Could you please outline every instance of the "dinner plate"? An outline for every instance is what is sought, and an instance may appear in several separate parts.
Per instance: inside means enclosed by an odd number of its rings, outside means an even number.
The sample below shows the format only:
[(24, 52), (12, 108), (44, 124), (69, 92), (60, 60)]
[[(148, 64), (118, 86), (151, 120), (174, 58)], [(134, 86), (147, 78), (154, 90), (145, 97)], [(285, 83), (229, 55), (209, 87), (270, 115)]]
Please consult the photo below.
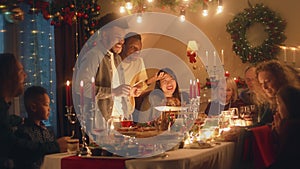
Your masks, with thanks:
[(188, 107), (174, 106), (156, 106), (155, 109), (159, 111), (185, 111), (189, 108)]

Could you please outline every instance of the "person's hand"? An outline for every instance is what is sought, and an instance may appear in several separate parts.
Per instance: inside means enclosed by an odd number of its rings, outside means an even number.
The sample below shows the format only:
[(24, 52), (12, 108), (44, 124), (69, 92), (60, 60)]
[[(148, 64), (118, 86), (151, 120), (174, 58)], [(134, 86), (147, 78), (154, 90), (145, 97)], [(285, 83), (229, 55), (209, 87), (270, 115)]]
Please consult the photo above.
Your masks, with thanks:
[(135, 97), (139, 97), (140, 96), (142, 92), (141, 88), (137, 87), (132, 87), (130, 91), (130, 96)]
[(67, 152), (67, 141), (71, 138), (67, 136), (64, 137), (61, 137), (56, 140), (59, 145), (60, 149), (60, 152)]
[(165, 74), (164, 72), (160, 72), (157, 76), (157, 74), (147, 80), (147, 85), (149, 85), (156, 82), (157, 81), (163, 79)]
[(126, 84), (123, 84), (121, 85), (116, 88), (112, 89), (112, 95), (115, 96), (129, 96), (130, 94), (131, 86)]

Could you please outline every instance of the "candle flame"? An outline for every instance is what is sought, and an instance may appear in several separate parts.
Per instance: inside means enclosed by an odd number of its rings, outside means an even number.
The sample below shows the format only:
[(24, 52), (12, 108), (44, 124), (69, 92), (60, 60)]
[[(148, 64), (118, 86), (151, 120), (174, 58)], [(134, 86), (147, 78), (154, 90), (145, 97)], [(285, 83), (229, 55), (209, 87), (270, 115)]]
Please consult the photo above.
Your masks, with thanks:
[(71, 81), (67, 80), (66, 85), (69, 86), (70, 86), (70, 82)]
[(92, 76), (91, 82), (94, 83), (95, 82), (95, 78), (93, 77)]
[(84, 84), (83, 81), (80, 81), (80, 85), (82, 88)]

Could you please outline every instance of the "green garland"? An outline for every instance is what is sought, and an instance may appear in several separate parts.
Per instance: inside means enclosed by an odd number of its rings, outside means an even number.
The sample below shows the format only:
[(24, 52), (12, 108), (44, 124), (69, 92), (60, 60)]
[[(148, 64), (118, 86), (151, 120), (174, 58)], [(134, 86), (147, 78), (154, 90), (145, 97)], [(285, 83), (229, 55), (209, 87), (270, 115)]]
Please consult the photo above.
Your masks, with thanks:
[[(275, 59), (280, 50), (280, 45), (286, 40), (286, 36), (284, 34), (284, 30), (286, 26), (286, 22), (272, 10), (262, 4), (257, 4), (254, 6), (249, 7), (251, 8), (246, 8), (243, 12), (239, 13), (226, 25), (227, 29), (226, 30), (231, 36), (233, 43), (233, 51), (238, 55), (239, 55), (243, 63), (248, 62), (254, 64), (271, 59)], [(265, 28), (265, 32), (268, 34), (268, 38), (264, 40), (260, 46), (252, 47), (247, 39), (246, 34), (247, 29), (254, 23), (259, 23), (263, 24)]]

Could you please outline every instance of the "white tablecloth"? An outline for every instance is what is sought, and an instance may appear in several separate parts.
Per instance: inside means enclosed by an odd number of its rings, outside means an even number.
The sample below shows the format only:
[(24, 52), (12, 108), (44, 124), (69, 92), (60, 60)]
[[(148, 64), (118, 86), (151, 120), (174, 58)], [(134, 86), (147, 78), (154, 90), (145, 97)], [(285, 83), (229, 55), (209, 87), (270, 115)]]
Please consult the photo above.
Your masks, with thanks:
[(128, 169), (232, 169), (233, 165), (234, 152), (235, 146), (233, 142), (222, 142), (221, 145), (217, 145), (213, 148), (201, 149), (180, 149), (175, 151), (165, 152), (169, 157), (159, 157), (153, 158), (153, 157), (145, 159), (137, 159), (129, 160), (125, 161), (126, 167)]
[[(235, 147), (235, 143), (231, 142), (223, 142), (219, 145), (215, 145), (213, 148), (199, 149), (179, 149), (174, 151), (170, 151), (165, 153), (169, 157), (152, 157), (141, 159), (131, 159), (125, 161), (126, 169), (233, 169), (233, 164)], [(70, 154), (64, 153), (58, 153), (60, 154), (45, 155), (43, 166), (42, 165), (41, 169), (61, 169), (61, 159), (65, 157), (70, 156)]]
[(61, 159), (65, 157), (67, 157), (75, 154), (63, 153), (56, 153), (58, 154), (53, 154), (47, 155), (45, 156), (44, 161), (41, 167), (41, 169), (61, 169)]

